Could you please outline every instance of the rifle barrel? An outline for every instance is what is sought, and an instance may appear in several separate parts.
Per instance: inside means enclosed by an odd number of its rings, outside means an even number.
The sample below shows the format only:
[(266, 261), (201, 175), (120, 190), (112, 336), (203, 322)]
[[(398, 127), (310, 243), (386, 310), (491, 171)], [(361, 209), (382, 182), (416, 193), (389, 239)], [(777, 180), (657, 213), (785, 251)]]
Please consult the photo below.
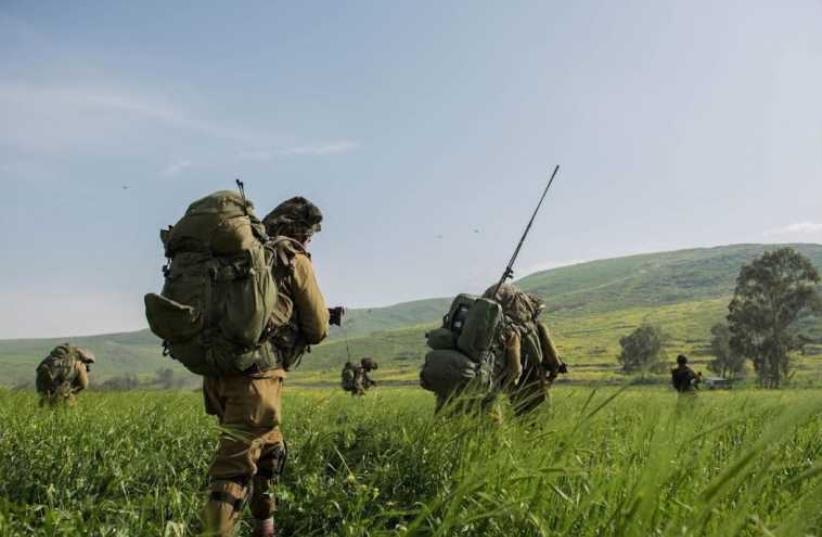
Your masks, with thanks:
[(547, 185), (544, 190), (536, 207), (511, 257), (507, 266), (495, 288), (491, 298), (495, 297), (500, 288), (505, 282), (505, 280), (512, 276), (513, 265), (517, 258), (527, 236), (546, 196), (559, 170), (558, 163), (555, 167)]

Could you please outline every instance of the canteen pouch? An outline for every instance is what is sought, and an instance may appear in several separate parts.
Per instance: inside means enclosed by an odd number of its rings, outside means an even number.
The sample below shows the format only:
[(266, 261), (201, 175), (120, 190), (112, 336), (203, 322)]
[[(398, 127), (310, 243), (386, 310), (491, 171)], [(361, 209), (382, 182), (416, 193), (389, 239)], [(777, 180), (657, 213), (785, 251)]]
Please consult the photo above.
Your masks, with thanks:
[(489, 350), (498, 333), (502, 317), (502, 308), (497, 302), (481, 298), (475, 300), (468, 311), (461, 331), (457, 340), (457, 348), (478, 363), (483, 353)]
[(438, 328), (426, 333), (426, 337), (427, 345), (433, 350), (451, 350), (456, 349), (456, 339), (453, 333), (446, 328)]
[(171, 342), (185, 341), (197, 335), (202, 329), (202, 317), (193, 307), (184, 305), (154, 293), (148, 293), (144, 298), (146, 317), (152, 332), (164, 340)]
[(432, 350), (425, 356), (425, 363), (420, 373), (420, 385), (425, 389), (446, 397), (470, 383), (477, 376), (478, 366), (469, 357), (455, 350)]

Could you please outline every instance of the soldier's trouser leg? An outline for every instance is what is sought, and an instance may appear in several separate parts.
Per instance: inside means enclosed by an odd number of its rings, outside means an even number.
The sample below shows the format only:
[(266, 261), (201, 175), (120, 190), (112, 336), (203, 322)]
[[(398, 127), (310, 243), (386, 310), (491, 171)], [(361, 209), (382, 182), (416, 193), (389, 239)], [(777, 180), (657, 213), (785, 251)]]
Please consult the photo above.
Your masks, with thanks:
[(249, 504), (251, 513), (255, 520), (255, 535), (273, 535), (273, 518), (276, 508), (275, 488), (282, 474), (287, 458), (287, 449), (284, 442), (280, 438), (274, 438), (275, 442), (265, 444), (262, 449), (258, 464), (257, 472), (253, 479), (251, 499)]
[(205, 531), (204, 535), (215, 537), (229, 537), (233, 534), (235, 524), (240, 515), (243, 503), (247, 495), (247, 489), (244, 482), (229, 480), (213, 480), (210, 484), (210, 489), (203, 517)]
[(542, 373), (538, 368), (529, 368), (523, 375), (521, 382), (510, 395), (510, 398), (515, 414), (521, 416), (531, 412), (536, 409), (548, 399), (547, 390), (548, 386), (543, 378)]
[[(211, 480), (209, 500), (204, 518), (207, 535), (231, 536), (243, 503), (213, 502), (210, 498), (216, 498), (227, 486), (227, 481), (242, 486), (242, 499), (247, 495), (246, 485), (257, 485), (254, 480), (259, 468), (268, 465), (267, 458), (261, 456), (272, 450), (271, 446), (282, 445), (282, 435), (279, 429), (281, 409), (282, 377), (253, 378), (238, 376), (204, 380), (204, 392), (207, 412), (218, 416), (221, 427), (221, 434), (216, 456), (209, 470)], [(273, 508), (273, 502), (265, 518), (270, 518)], [(258, 514), (263, 514), (263, 507), (259, 508)], [(227, 487), (237, 492), (237, 487)]]

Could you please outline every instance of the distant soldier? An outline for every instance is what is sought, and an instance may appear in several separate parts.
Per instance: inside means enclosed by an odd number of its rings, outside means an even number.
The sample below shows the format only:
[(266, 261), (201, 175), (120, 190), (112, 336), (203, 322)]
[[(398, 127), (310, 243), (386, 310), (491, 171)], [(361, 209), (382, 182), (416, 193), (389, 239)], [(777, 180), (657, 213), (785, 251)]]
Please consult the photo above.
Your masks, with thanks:
[(677, 358), (677, 367), (671, 370), (673, 388), (681, 393), (693, 393), (697, 390), (698, 385), (701, 381), (701, 373), (696, 373), (687, 365), (688, 361), (686, 355), (680, 354)]
[(567, 370), (546, 328), (538, 319), (544, 307), (540, 298), (526, 293), (511, 284), (503, 284), (495, 292), (496, 286), (489, 288), (481, 299), (467, 294), (457, 295), (443, 319), (443, 326), (426, 334), (427, 344), (432, 350), (427, 353), (420, 375), (420, 386), (437, 394), (435, 412), (440, 412), (450, 400), (449, 414), (463, 414), (478, 410), (499, 419), (499, 410), (496, 401), (500, 391), (507, 394), (517, 415), (523, 415), (537, 408), (548, 399), (548, 389), (556, 377)]
[(360, 396), (364, 395), (367, 390), (376, 385), (376, 383), (369, 375), (370, 372), (378, 368), (377, 362), (371, 358), (367, 357), (362, 359), (359, 365), (354, 365), (350, 362), (346, 362), (341, 373), (341, 384), (343, 389), (349, 392), (353, 395)]
[(356, 386), (356, 368), (350, 361), (346, 361), (341, 372), (341, 388), (345, 391), (354, 394)]
[(76, 394), (88, 387), (90, 367), (95, 361), (95, 357), (90, 351), (76, 347), (67, 342), (54, 348), (45, 359), (41, 361), (36, 370), (36, 388), (40, 396), (40, 406), (64, 404), (70, 405), (74, 404)]
[(547, 327), (538, 319), (544, 309), (544, 304), (539, 297), (524, 292), (512, 284), (507, 283), (500, 286), (495, 296), (492, 296), (495, 286), (488, 289), (483, 296), (499, 303), (503, 310), (504, 320), (498, 339), (496, 382), (498, 388), (507, 393), (517, 415), (524, 415), (534, 410), (549, 399), (548, 390), (558, 375), (567, 372), (567, 367), (561, 358), (550, 336)]
[(361, 359), (360, 365), (356, 368), (355, 385), (355, 390), (354, 394), (360, 396), (364, 395), (367, 390), (376, 385), (376, 383), (369, 375), (370, 372), (378, 368), (377, 362), (371, 358), (367, 357)]
[(277, 358), (277, 364), (268, 370), (253, 368), (241, 375), (204, 378), (206, 411), (218, 417), (222, 431), (216, 456), (209, 470), (211, 492), (205, 511), (207, 535), (231, 536), (244, 501), (250, 495), (250, 509), (254, 519), (253, 536), (270, 537), (275, 535), (273, 515), (275, 510), (274, 486), (283, 470), (286, 460), (286, 447), (280, 427), (282, 420), (281, 399), (286, 370), (297, 364), (310, 345), (319, 343), (326, 337), (329, 324), (339, 325), (344, 312), (343, 308), (328, 309), (318, 285), (307, 246), (313, 235), (321, 229), (322, 214), (316, 206), (304, 198), (296, 197), (282, 203), (263, 219), (274, 258), (272, 272), (279, 294), (272, 324), (278, 327), (269, 335), (271, 347)]

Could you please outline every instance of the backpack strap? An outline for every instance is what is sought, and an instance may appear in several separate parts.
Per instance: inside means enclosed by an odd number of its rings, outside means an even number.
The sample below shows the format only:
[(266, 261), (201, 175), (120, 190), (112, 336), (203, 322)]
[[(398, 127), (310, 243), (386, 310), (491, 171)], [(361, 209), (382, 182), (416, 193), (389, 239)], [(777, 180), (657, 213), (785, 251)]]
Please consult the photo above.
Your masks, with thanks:
[(279, 326), (272, 333), (270, 339), (275, 349), (279, 352), (281, 364), (286, 370), (297, 366), (303, 353), (308, 351), (308, 346), (303, 343), (299, 334), (299, 321), (296, 316), (296, 310), (293, 305), (292, 291), (294, 283), (295, 259), (297, 255), (301, 254), (311, 258), (309, 254), (301, 243), (289, 237), (283, 236), (278, 236), (271, 240), (266, 245), (272, 256), (272, 275), (277, 287), (280, 303), (288, 306), (276, 315)]

